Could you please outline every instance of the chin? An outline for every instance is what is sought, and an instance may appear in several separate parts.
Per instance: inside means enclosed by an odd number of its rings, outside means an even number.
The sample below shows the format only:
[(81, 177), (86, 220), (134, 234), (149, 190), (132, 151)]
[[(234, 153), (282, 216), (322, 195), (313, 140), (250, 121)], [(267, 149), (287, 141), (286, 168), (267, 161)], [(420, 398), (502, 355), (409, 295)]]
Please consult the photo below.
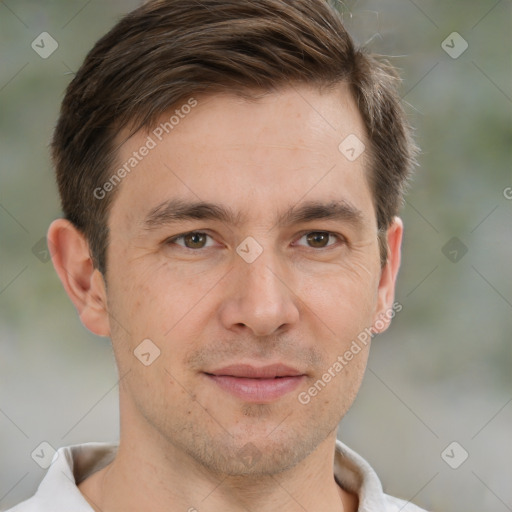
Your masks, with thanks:
[(259, 477), (276, 475), (293, 468), (310, 455), (329, 434), (332, 430), (327, 431), (319, 430), (310, 431), (308, 437), (301, 433), (290, 428), (272, 432), (266, 435), (246, 435), (241, 442), (242, 435), (225, 437), (215, 440), (204, 441), (201, 446), (195, 445), (186, 451), (201, 465), (208, 470), (221, 476), (240, 477)]

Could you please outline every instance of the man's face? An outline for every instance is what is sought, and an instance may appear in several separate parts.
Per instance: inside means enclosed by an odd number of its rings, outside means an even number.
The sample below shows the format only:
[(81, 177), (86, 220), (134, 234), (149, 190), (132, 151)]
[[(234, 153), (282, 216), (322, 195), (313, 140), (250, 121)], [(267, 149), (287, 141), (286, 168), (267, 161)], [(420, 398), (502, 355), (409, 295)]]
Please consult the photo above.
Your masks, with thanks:
[[(121, 147), (117, 162), (122, 165), (151, 138), (156, 144), (121, 183), (109, 217), (110, 237), (107, 277), (111, 336), (121, 377), (121, 424), (167, 442), (209, 469), (230, 474), (275, 473), (295, 465), (335, 432), (338, 424), (356, 396), (365, 368), (369, 348), (365, 345), (341, 371), (332, 372), (333, 365), (364, 329), (370, 327), (384, 307), (379, 287), (381, 273), (375, 211), (366, 175), (368, 164), (366, 152), (352, 162), (337, 147), (351, 133), (364, 140), (363, 123), (346, 87), (322, 95), (313, 88), (288, 88), (252, 103), (227, 94), (198, 98), (198, 104), (160, 141), (154, 133), (137, 133)], [(217, 205), (217, 209), (196, 208), (196, 217), (174, 215), (178, 206), (202, 202)], [(309, 217), (293, 215), (312, 202), (327, 206), (332, 218), (321, 215), (321, 209), (309, 209)], [(233, 213), (234, 218), (215, 218), (220, 209)], [(307, 391), (317, 383), (317, 394)], [(331, 368), (331, 380), (322, 376)]]

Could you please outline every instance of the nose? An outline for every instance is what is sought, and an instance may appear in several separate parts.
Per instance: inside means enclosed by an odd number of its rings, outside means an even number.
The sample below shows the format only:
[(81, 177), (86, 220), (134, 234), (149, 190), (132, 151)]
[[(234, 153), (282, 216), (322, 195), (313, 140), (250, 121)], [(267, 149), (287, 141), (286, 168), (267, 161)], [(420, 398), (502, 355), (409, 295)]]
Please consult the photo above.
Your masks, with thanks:
[(236, 268), (228, 274), (230, 282), (225, 288), (225, 297), (220, 309), (220, 319), (225, 328), (231, 330), (237, 330), (250, 329), (255, 336), (267, 336), (275, 333), (279, 330), (284, 330), (297, 322), (299, 318), (298, 299), (293, 290), (293, 281), (289, 268), (279, 264), (278, 258), (272, 255), (270, 250), (264, 250), (260, 256), (252, 263), (248, 263), (238, 256), (235, 264)]

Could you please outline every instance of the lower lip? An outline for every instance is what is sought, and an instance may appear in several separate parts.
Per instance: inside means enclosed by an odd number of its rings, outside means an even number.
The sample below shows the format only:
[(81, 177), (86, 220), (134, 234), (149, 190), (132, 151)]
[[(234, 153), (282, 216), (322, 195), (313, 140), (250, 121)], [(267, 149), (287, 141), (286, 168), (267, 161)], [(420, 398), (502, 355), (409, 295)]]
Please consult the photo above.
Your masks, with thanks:
[(235, 396), (247, 402), (261, 403), (270, 402), (278, 399), (297, 388), (303, 380), (305, 376), (299, 376), (262, 379), (244, 378), (229, 376), (220, 376), (207, 374), (207, 377), (214, 381), (221, 388)]

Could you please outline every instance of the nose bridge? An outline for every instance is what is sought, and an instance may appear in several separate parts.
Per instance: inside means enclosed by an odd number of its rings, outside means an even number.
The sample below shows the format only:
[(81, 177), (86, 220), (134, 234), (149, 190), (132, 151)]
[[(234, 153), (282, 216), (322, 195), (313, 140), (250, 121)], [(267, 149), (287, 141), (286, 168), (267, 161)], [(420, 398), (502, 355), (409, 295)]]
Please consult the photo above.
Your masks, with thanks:
[[(282, 277), (279, 272), (277, 258), (272, 253), (270, 249), (266, 249), (253, 263), (246, 264), (246, 268), (242, 270), (242, 275), (246, 276), (246, 286), (248, 291), (254, 288), (261, 293), (268, 295), (271, 299), (274, 295), (283, 293), (285, 290), (282, 289), (284, 285), (281, 281)], [(254, 296), (251, 292), (249, 295)]]
[[(257, 335), (268, 335), (285, 324), (290, 324), (298, 320), (298, 312), (295, 301), (295, 297), (286, 281), (289, 274), (280, 262), (279, 255), (275, 253), (270, 245), (264, 247), (258, 243), (260, 250), (255, 245), (250, 239), (245, 246), (243, 241), (237, 249), (238, 255), (235, 262), (234, 286), (226, 300), (223, 311), (223, 320), (227, 327), (243, 324), (252, 330)], [(245, 256), (253, 250), (251, 258)], [(254, 253), (257, 249), (259, 254)], [(244, 254), (243, 249), (247, 250)]]
[(237, 262), (240, 267), (240, 277), (243, 283), (242, 290), (243, 297), (249, 302), (251, 302), (259, 309), (263, 310), (267, 307), (276, 307), (271, 304), (282, 301), (289, 292), (282, 282), (283, 276), (280, 275), (278, 256), (274, 252), (269, 243), (251, 263), (244, 260)]

